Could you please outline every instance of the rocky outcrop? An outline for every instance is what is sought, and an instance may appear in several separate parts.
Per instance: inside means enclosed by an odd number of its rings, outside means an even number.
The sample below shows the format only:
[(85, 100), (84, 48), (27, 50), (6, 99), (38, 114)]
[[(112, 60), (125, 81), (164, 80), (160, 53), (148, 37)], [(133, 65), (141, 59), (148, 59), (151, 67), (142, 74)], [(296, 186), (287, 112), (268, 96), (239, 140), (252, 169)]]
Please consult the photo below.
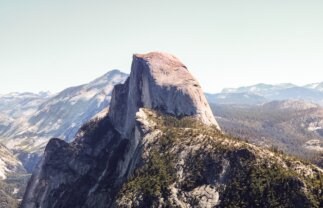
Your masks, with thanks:
[(115, 198), (120, 188), (133, 172), (141, 160), (142, 140), (146, 132), (136, 120), (136, 114), (140, 108), (149, 108), (164, 114), (172, 115), (177, 117), (192, 116), (206, 125), (218, 127), (202, 91), (198, 83), (179, 60), (173, 56), (165, 53), (156, 52), (143, 55), (134, 55), (130, 76), (124, 84), (116, 85), (113, 91), (110, 108), (107, 116), (93, 120), (83, 126), (77, 135), (75, 141), (69, 144), (58, 139), (52, 139), (47, 145), (44, 156), (38, 165), (29, 183), (23, 202), (21, 207), (107, 207), (114, 206)]
[(142, 107), (156, 110), (166, 114), (174, 115), (179, 117), (188, 116), (193, 116), (197, 118), (207, 125), (214, 125), (219, 128), (215, 120), (201, 88), (197, 80), (190, 74), (185, 65), (180, 62), (177, 58), (169, 54), (156, 52), (145, 54), (137, 54), (133, 56), (132, 68), (130, 76), (125, 85), (117, 85), (114, 89), (111, 103), (109, 116), (116, 129), (123, 134), (128, 136), (132, 129), (134, 124), (136, 111)]

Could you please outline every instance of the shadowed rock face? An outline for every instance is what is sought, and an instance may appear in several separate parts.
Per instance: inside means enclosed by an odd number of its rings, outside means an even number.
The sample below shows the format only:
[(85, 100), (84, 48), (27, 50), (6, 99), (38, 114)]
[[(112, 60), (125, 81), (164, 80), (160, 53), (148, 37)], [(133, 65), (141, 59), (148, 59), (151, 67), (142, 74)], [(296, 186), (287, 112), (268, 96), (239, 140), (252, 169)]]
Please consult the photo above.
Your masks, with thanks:
[(149, 108), (165, 114), (170, 114), (178, 117), (189, 116), (195, 117), (206, 125), (214, 125), (218, 127), (200, 86), (180, 61), (172, 55), (157, 52), (141, 55), (134, 55), (130, 76), (124, 84), (116, 85), (113, 91), (110, 107), (108, 115), (100, 119), (91, 121), (83, 126), (72, 143), (68, 144), (58, 139), (52, 139), (47, 145), (44, 156), (38, 165), (29, 183), (21, 206), (26, 208), (39, 207), (110, 207), (114, 205), (116, 195), (122, 185), (131, 175), (141, 159), (142, 147), (142, 139), (147, 132), (135, 118), (140, 108)]
[(219, 128), (200, 86), (198, 82), (189, 72), (186, 67), (175, 57), (169, 54), (156, 52), (145, 54), (137, 54), (133, 56), (133, 62), (130, 76), (126, 83), (116, 86), (113, 93), (111, 103), (109, 116), (117, 129), (125, 135), (129, 134), (135, 120), (135, 115), (141, 107), (157, 110), (163, 113), (174, 115), (179, 117), (186, 116), (194, 116), (207, 125), (214, 125)]

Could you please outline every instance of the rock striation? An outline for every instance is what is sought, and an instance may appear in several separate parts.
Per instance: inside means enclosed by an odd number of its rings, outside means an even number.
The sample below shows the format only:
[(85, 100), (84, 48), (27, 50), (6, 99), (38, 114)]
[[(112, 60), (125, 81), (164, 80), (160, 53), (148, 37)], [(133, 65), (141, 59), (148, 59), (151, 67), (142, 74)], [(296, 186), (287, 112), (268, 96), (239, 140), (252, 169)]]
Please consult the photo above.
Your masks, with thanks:
[(190, 73), (184, 64), (177, 58), (169, 54), (158, 52), (154, 52), (146, 54), (135, 54), (133, 57), (132, 67), (130, 76), (126, 83), (115, 86), (111, 102), (109, 116), (115, 128), (128, 137), (132, 129), (135, 121), (135, 115), (139, 108), (147, 108), (156, 110), (166, 114), (174, 115), (178, 117), (189, 116), (194, 116), (207, 125), (214, 125), (219, 127), (213, 115), (208, 103), (198, 82)]

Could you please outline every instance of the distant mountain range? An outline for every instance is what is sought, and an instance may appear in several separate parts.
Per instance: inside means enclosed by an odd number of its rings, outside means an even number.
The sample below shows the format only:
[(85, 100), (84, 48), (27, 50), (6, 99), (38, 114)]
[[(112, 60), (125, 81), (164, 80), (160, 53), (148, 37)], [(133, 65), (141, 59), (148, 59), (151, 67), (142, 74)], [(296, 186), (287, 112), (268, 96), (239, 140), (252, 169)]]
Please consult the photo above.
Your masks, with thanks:
[(54, 95), (47, 93), (41, 93), (37, 94), (31, 93), (12, 93), (0, 96), (0, 110), (1, 114), (0, 121), (0, 142), (4, 143), (9, 148), (15, 151), (23, 162), (27, 170), (30, 171), (38, 160), (37, 155), (41, 155), (49, 139), (54, 137), (61, 138), (68, 142), (73, 138), (80, 127), (86, 122), (106, 108), (109, 104), (114, 85), (124, 82), (128, 75), (117, 70), (113, 70), (87, 84), (68, 88), (59, 93)]
[(22, 93), (16, 92), (12, 92), (14, 93), (9, 93), (4, 95), (0, 95), (0, 111), (1, 115), (0, 119), (3, 119), (3, 116), (6, 115), (6, 117), (11, 119), (15, 119), (19, 118), (23, 116), (27, 116), (33, 114), (37, 109), (40, 104), (49, 99), (52, 95), (51, 93), (47, 92), (41, 92), (37, 94), (35, 93), (26, 92)]
[(263, 84), (259, 84), (250, 86), (235, 88), (231, 88), (223, 89), (221, 93), (213, 94), (206, 93), (209, 102), (221, 104), (238, 104), (257, 105), (261, 104), (275, 100), (286, 100), (295, 99), (302, 100), (316, 103), (323, 106), (323, 82), (321, 83), (310, 84), (303, 86), (297, 86), (293, 84), (281, 84), (275, 85)]

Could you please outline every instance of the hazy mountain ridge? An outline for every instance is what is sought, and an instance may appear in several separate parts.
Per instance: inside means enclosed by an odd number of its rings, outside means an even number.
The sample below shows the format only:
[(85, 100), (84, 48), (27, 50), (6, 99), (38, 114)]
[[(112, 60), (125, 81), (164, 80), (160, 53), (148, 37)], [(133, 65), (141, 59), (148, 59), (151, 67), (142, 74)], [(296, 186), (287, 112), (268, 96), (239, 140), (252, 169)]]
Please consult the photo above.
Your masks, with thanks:
[(210, 104), (218, 121), (222, 129), (227, 133), (247, 140), (261, 146), (270, 147), (272, 146), (280, 150), (307, 159), (311, 159), (321, 157), (323, 154), (323, 107), (316, 104), (297, 100), (290, 100), (286, 101), (274, 101), (256, 106), (244, 105), (230, 105)]
[[(0, 106), (1, 110), (0, 119), (0, 142), (4, 142), (12, 149), (10, 150), (3, 146), (0, 146), (0, 178), (3, 176), (5, 180), (0, 181), (1, 189), (5, 191), (0, 193), (0, 207), (17, 207), (17, 199), (21, 199), (30, 176), (24, 168), (30, 173), (38, 162), (49, 139), (53, 137), (65, 138), (67, 142), (72, 138), (83, 124), (101, 114), (106, 114), (111, 97), (112, 90), (115, 84), (121, 83), (129, 76), (117, 70), (113, 70), (87, 84), (69, 88), (55, 95), (48, 93), (11, 93), (0, 96)], [(11, 162), (9, 165), (3, 164), (3, 161)]]
[(40, 104), (44, 102), (54, 95), (48, 92), (41, 92), (37, 94), (35, 93), (26, 92), (22, 93), (14, 92), (9, 94), (0, 95), (0, 137), (4, 137), (5, 134), (9, 129), (12, 124), (13, 126), (15, 122), (21, 118), (30, 116), (36, 112)]
[(292, 84), (286, 83), (288, 84), (279, 84), (275, 85), (265, 84), (258, 84), (244, 87), (234, 88), (229, 88), (223, 89), (221, 93), (211, 94), (207, 94), (208, 100), (211, 102), (215, 102), (219, 104), (239, 104), (260, 105), (266, 102), (277, 100), (282, 100), (297, 99), (312, 102), (323, 105), (323, 92), (322, 87), (323, 83), (310, 84), (303, 86), (299, 86)]
[(212, 94), (206, 93), (206, 96), (209, 102), (211, 103), (230, 104), (252, 105), (258, 105), (267, 102), (268, 100), (262, 96), (253, 93), (247, 92), (240, 92), (238, 93), (226, 93)]
[(319, 83), (315, 83), (306, 85), (304, 87), (312, 89), (317, 89), (315, 90), (323, 91), (323, 82)]
[(49, 97), (47, 96), (40, 99), (38, 95), (28, 93), (27, 99), (25, 94), (14, 94), (15, 97), (5, 96), (5, 98), (12, 101), (10, 105), (12, 111), (14, 112), (15, 101), (23, 103), (32, 103), (32, 111), (28, 108), (29, 114), (22, 113), (16, 118), (9, 117), (11, 114), (1, 119), (0, 128), (1, 132), (0, 137), (2, 142), (9, 148), (14, 150), (19, 153), (18, 156), (24, 163), (29, 172), (38, 160), (38, 155), (41, 155), (49, 139), (55, 137), (59, 137), (64, 139), (69, 142), (73, 138), (80, 127), (86, 122), (109, 105), (112, 91), (114, 85), (124, 82), (128, 75), (117, 70), (113, 70), (87, 84), (82, 85), (66, 89), (54, 96)]
[(14, 93), (3, 94), (5, 95), (0, 95), (0, 111), (2, 114), (6, 114), (10, 118), (14, 119), (18, 118), (22, 116), (26, 116), (30, 115), (35, 112), (39, 105), (52, 96), (53, 96), (51, 93), (47, 92), (41, 92), (37, 94), (35, 93), (25, 92), (21, 93), (17, 92), (12, 92)]

